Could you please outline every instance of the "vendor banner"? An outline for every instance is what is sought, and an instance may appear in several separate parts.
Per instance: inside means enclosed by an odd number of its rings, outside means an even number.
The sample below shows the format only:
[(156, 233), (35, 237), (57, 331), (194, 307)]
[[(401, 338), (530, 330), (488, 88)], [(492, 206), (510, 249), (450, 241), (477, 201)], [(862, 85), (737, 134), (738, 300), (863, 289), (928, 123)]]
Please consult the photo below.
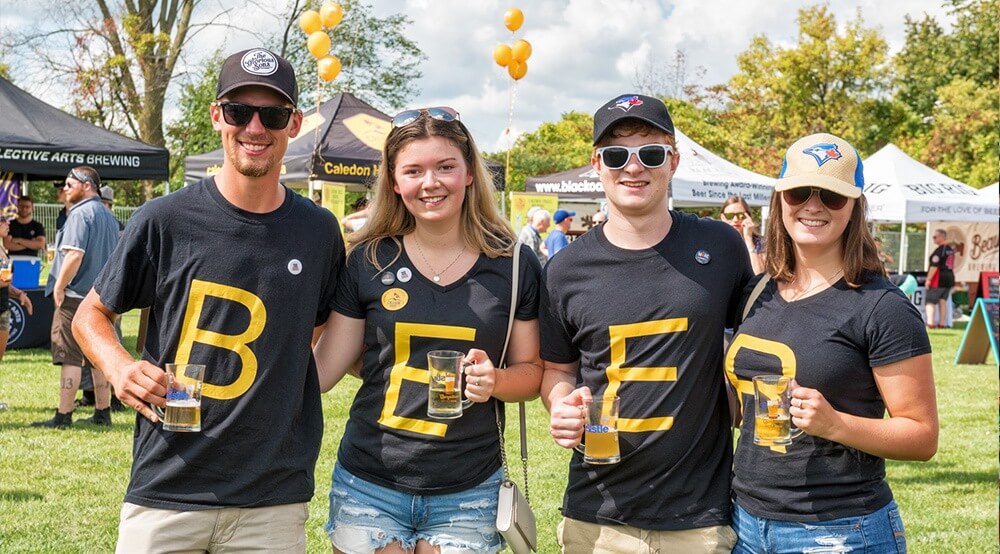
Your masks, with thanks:
[[(551, 214), (557, 210), (559, 206), (559, 196), (554, 194), (538, 194), (515, 192), (510, 192), (510, 221), (515, 233), (519, 234), (521, 230), (527, 222), (527, 212), (533, 207), (539, 207), (547, 211)], [(542, 234), (543, 237), (547, 236), (547, 232)]]
[(21, 194), (21, 186), (20, 181), (16, 178), (12, 172), (4, 172), (0, 174), (0, 218), (5, 219), (11, 219), (17, 216), (17, 200)]
[[(978, 282), (980, 272), (996, 271), (1000, 260), (1000, 222), (994, 220), (993, 222), (981, 223), (947, 222), (928, 224), (927, 232), (930, 237), (939, 229), (943, 229), (947, 234), (948, 241), (953, 247), (956, 253), (954, 270), (956, 282)], [(928, 241), (924, 258), (928, 258), (936, 247), (932, 241)]]

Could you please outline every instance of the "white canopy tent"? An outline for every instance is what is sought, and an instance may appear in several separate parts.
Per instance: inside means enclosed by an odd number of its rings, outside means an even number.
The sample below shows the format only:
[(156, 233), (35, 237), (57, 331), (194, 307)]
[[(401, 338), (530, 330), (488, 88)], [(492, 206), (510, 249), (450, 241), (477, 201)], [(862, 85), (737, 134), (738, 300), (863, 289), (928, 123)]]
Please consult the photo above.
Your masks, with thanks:
[(991, 199), (1000, 203), (1000, 182), (990, 185), (985, 187), (979, 190), (979, 194), (986, 197)]
[(889, 144), (863, 161), (865, 184), (864, 192), (869, 204), (869, 219), (874, 222), (902, 223), (899, 258), (901, 271), (908, 249), (905, 230), (907, 223), (920, 223), (944, 221), (997, 221), (1000, 214), (997, 202), (982, 195), (977, 190), (932, 169), (913, 159), (893, 144)]

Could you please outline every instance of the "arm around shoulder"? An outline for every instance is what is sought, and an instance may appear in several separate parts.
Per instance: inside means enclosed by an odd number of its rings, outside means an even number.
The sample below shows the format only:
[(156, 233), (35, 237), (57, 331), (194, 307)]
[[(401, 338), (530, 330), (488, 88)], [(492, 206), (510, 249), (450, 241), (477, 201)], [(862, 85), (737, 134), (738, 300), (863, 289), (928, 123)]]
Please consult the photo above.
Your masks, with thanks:
[(366, 320), (349, 317), (334, 311), (329, 317), (314, 349), (321, 392), (326, 392), (333, 388), (351, 369), (357, 367), (357, 363), (363, 352), (364, 346), (364, 333)]

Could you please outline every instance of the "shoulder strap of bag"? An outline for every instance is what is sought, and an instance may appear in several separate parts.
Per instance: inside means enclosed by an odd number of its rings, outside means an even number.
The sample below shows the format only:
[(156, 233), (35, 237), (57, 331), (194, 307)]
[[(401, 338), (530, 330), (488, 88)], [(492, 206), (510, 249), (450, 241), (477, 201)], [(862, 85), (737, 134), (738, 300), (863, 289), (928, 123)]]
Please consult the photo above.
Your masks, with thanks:
[(750, 310), (770, 280), (770, 275), (765, 272), (760, 280), (751, 291), (743, 310), (740, 322), (744, 321), (748, 315)]
[[(522, 243), (518, 241), (514, 246), (512, 258), (512, 291), (506, 336), (500, 360), (498, 367), (506, 368), (506, 358), (516, 311), (519, 285), (519, 269)], [(530, 502), (528, 483), (526, 425), (525, 402), (518, 402), (519, 418), (520, 446), (524, 478), (524, 498)], [(510, 480), (510, 474), (506, 454), (504, 433), (500, 418), (499, 409), (500, 401), (494, 402), (500, 443), (500, 450), (505, 480)]]

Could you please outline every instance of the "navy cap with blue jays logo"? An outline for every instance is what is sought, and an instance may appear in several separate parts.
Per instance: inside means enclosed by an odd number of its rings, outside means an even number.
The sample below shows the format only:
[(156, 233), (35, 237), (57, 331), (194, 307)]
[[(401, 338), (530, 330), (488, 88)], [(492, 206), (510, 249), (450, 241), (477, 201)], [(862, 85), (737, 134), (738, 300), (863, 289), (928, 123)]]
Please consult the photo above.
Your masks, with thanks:
[(594, 121), (593, 144), (598, 144), (607, 132), (620, 121), (627, 119), (635, 119), (646, 123), (671, 135), (675, 135), (674, 125), (666, 105), (659, 99), (636, 94), (624, 94), (616, 97), (599, 108), (594, 115)]
[(862, 162), (855, 148), (843, 139), (828, 133), (819, 133), (800, 138), (788, 148), (775, 187), (775, 191), (783, 191), (801, 187), (818, 187), (851, 198), (857, 198), (862, 195), (864, 184), (863, 167)]
[(216, 99), (219, 99), (230, 92), (240, 87), (253, 85), (267, 87), (279, 93), (290, 101), (293, 105), (297, 105), (298, 88), (294, 69), (288, 61), (268, 50), (261, 48), (254, 48), (232, 54), (224, 62), (219, 75)]

